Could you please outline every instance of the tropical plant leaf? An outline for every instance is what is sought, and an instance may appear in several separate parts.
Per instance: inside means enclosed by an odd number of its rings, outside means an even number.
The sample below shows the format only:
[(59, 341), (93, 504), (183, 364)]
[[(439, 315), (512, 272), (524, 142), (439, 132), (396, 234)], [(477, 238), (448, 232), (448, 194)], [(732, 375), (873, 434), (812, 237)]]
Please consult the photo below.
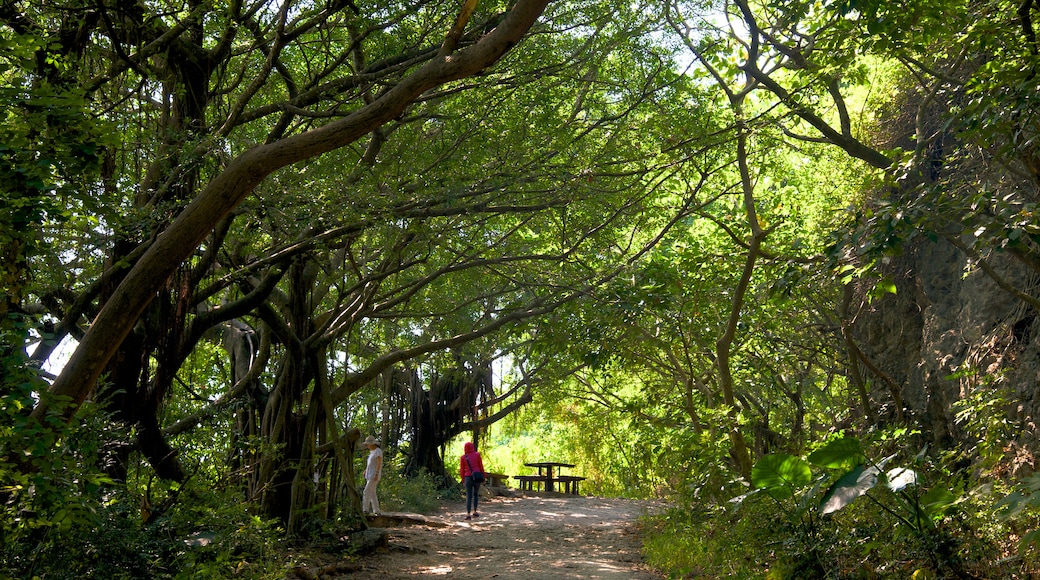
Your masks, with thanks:
[(998, 518), (1002, 521), (1007, 521), (1019, 517), (1029, 506), (1026, 496), (1016, 491), (1009, 494), (997, 502), (994, 506), (994, 510)]
[(827, 468), (850, 468), (865, 461), (865, 456), (860, 442), (857, 438), (849, 437), (844, 437), (829, 442), (819, 449), (809, 454), (808, 461), (815, 465)]
[(1040, 506), (1040, 474), (1035, 473), (1022, 480), (1020, 490), (1012, 492), (997, 502), (993, 509), (999, 519), (1006, 521), (1017, 518), (1028, 511)]
[(1019, 551), (1022, 555), (1035, 544), (1040, 543), (1040, 530), (1033, 530), (1023, 535), (1019, 543)]
[(890, 461), (896, 458), (899, 454), (892, 454), (880, 460), (879, 462), (875, 463), (876, 467), (880, 470), (884, 468)]
[(823, 473), (816, 477), (812, 487), (809, 491), (805, 493), (796, 505), (796, 513), (799, 517), (812, 507), (816, 507), (816, 501), (824, 484), (830, 480), (829, 474)]
[(886, 474), (887, 486), (893, 491), (900, 491), (910, 485), (916, 485), (918, 481), (916, 472), (910, 469), (901, 467), (889, 470)]
[(1022, 484), (1024, 484), (1025, 488), (1028, 489), (1031, 494), (1036, 494), (1034, 493), (1040, 492), (1040, 473), (1034, 473), (1022, 479)]
[(829, 488), (821, 501), (820, 510), (822, 514), (828, 514), (840, 510), (859, 497), (865, 494), (877, 484), (879, 471), (875, 468), (859, 465), (842, 476)]
[(809, 465), (804, 459), (786, 454), (771, 454), (765, 456), (756, 463), (752, 470), (752, 484), (757, 488), (763, 489), (777, 500), (785, 499), (792, 496), (795, 489), (808, 485), (812, 479), (811, 471)]
[(943, 514), (946, 508), (956, 502), (957, 498), (952, 492), (945, 488), (933, 488), (920, 497), (920, 504), (923, 511), (934, 521)]

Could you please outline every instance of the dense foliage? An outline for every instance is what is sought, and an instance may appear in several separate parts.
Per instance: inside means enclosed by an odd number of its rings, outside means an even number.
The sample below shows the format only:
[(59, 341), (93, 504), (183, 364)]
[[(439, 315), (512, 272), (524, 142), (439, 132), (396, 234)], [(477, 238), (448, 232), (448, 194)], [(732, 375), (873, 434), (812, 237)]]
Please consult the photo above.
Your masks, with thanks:
[[(0, 2), (0, 511), (0, 573), (22, 577), (274, 577), (292, 556), (273, 547), (279, 539), (314, 546), (364, 526), (357, 489), (358, 438), (374, 433), (387, 449), (384, 506), (424, 510), (457, 491), (453, 463), (462, 439), (477, 440), (496, 469), (510, 473), (532, 458), (567, 457), (589, 478), (586, 492), (667, 499), (673, 508), (646, 523), (648, 560), (675, 577), (1024, 577), (1035, 571), (1040, 485), (1033, 475), (1038, 294), (1037, 151), (1035, 4), (982, 0), (723, 2), (381, 2)], [(981, 306), (954, 294), (940, 267), (951, 264), (956, 278), (998, 296)], [(950, 322), (964, 311), (986, 326)]]

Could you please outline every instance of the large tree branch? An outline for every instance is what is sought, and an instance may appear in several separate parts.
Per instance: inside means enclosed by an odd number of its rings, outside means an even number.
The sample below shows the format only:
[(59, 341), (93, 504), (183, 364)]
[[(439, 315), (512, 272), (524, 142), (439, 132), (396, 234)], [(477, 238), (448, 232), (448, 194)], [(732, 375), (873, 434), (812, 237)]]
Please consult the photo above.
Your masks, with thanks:
[(530, 385), (527, 385), (520, 397), (506, 405), (493, 414), (474, 421), (466, 422), (460, 424), (457, 430), (460, 433), (478, 428), (485, 428), (508, 416), (515, 411), (534, 400)]
[[(767, 72), (762, 70), (757, 62), (758, 46), (758, 39), (762, 32), (748, 3), (744, 0), (735, 0), (749, 29), (754, 51), (749, 51), (749, 56), (742, 67), (746, 74), (771, 92), (797, 115), (812, 126), (834, 144), (840, 147), (850, 155), (862, 160), (879, 169), (886, 169), (894, 163), (890, 158), (855, 138), (850, 132), (851, 126), (846, 124), (845, 113), (841, 115), (841, 130), (836, 129), (821, 116), (800, 101)], [(831, 85), (828, 89), (836, 107), (842, 112), (844, 105), (840, 93)]]
[(485, 325), (468, 332), (411, 347), (393, 351), (379, 357), (363, 370), (347, 377), (332, 394), (334, 404), (338, 405), (348, 397), (373, 380), (386, 369), (400, 362), (415, 358), (424, 354), (443, 350), (464, 344), (492, 333), (508, 325), (522, 321), (551, 312), (562, 304), (576, 298), (577, 294), (570, 294), (554, 302), (547, 304), (540, 300), (535, 300), (533, 304), (500, 317)]

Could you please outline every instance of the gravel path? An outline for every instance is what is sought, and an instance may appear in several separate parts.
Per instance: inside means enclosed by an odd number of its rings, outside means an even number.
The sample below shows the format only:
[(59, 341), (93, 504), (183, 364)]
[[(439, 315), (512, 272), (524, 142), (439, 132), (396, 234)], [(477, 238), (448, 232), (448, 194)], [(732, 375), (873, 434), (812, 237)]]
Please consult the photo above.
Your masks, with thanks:
[(461, 580), (495, 578), (522, 580), (556, 578), (657, 580), (664, 577), (651, 571), (641, 560), (637, 518), (653, 506), (651, 502), (561, 495), (533, 496), (482, 498), (479, 517), (466, 522), (463, 503), (449, 504), (429, 518), (446, 525), (442, 527), (416, 526), (390, 529), (390, 547), (364, 558), (359, 571), (336, 577), (396, 579), (430, 576), (443, 576)]

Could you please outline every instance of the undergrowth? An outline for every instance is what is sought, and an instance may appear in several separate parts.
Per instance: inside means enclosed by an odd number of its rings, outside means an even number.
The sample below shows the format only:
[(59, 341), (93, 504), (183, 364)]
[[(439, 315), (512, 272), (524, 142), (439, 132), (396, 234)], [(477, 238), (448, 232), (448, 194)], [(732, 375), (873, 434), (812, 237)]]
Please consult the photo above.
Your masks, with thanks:
[[(62, 525), (37, 525), (31, 529), (11, 523), (0, 551), (0, 578), (39, 578), (63, 580), (122, 579), (240, 579), (262, 580), (285, 578), (287, 566), (317, 548), (339, 550), (339, 559), (350, 558), (349, 543), (341, 539), (357, 528), (357, 522), (347, 514), (318, 523), (316, 518), (304, 524), (309, 536), (290, 540), (280, 522), (252, 515), (239, 489), (223, 488), (199, 476), (182, 485), (154, 483), (151, 489), (152, 498), (176, 496), (176, 501), (165, 503), (163, 509), (144, 513), (139, 496), (125, 485), (113, 482), (95, 487), (91, 495), (78, 488), (59, 489), (60, 482), (77, 480), (71, 470), (66, 478), (49, 483), (52, 495), (76, 502), (80, 517), (62, 519)], [(434, 512), (445, 493), (437, 489), (432, 477), (425, 475), (410, 479), (401, 478), (394, 466), (388, 465), (378, 491), (384, 511)], [(54, 517), (53, 513), (66, 508), (61, 504), (30, 515), (36, 521)], [(65, 469), (76, 470), (80, 464), (71, 461)]]
[(436, 479), (425, 471), (414, 477), (408, 478), (401, 474), (399, 466), (389, 461), (384, 467), (383, 475), (378, 487), (378, 494), (381, 510), (391, 512), (404, 512), (424, 514), (430, 514), (435, 512), (439, 509), (441, 502), (452, 495), (452, 490), (444, 490), (438, 484)]
[[(935, 580), (949, 578), (1023, 579), (1040, 577), (1040, 563), (1035, 544), (1017, 545), (1025, 530), (1036, 529), (1035, 513), (1011, 521), (997, 520), (999, 503), (1008, 497), (1007, 486), (979, 485), (978, 479), (957, 472), (947, 473), (938, 467), (928, 474), (927, 488), (950, 490), (952, 501), (925, 531), (908, 526), (897, 517), (899, 503), (897, 494), (882, 485), (859, 497), (839, 512), (822, 514), (817, 501), (826, 485), (817, 480), (802, 493), (782, 502), (764, 493), (742, 502), (686, 502), (645, 520), (644, 555), (649, 565), (675, 579), (807, 579)], [(793, 511), (792, 504), (805, 502), (809, 509)]]

